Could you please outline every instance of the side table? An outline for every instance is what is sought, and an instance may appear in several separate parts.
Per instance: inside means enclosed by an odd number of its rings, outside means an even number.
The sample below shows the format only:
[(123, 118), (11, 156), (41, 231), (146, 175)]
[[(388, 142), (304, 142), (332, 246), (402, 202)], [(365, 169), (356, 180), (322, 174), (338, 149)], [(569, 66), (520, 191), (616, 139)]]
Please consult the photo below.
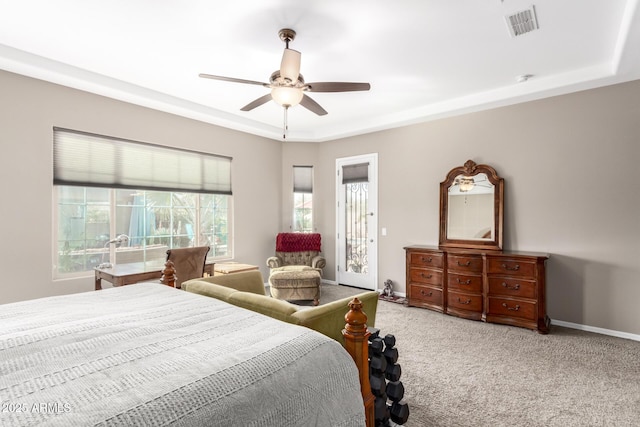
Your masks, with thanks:
[(240, 263), (230, 262), (224, 263), (216, 263), (213, 270), (214, 276), (219, 275), (233, 274), (234, 273), (253, 270), (258, 270), (258, 266), (254, 265)]

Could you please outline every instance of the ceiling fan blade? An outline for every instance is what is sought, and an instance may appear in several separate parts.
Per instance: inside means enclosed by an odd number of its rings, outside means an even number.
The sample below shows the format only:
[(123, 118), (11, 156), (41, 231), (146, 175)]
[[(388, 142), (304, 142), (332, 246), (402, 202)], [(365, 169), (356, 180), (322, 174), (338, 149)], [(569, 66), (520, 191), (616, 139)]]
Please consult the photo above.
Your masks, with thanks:
[(311, 98), (305, 94), (302, 99), (300, 103), (300, 105), (301, 105), (316, 114), (320, 116), (322, 116), (328, 114), (326, 110), (323, 108), (315, 101)]
[(200, 73), (198, 77), (231, 82), (258, 85), (268, 87), (268, 84), (266, 83), (256, 81), (240, 79), (236, 78), (220, 76)]
[(267, 94), (253, 101), (245, 106), (241, 108), (241, 111), (249, 111), (255, 108), (264, 104), (272, 99), (271, 94)]
[(297, 82), (300, 70), (301, 58), (301, 53), (295, 50), (290, 49), (286, 48), (283, 53), (280, 70), (280, 76), (289, 81), (293, 83)]
[(307, 83), (306, 86), (308, 91), (315, 92), (337, 92), (360, 91), (366, 91), (370, 90), (370, 84), (368, 83), (335, 82), (318, 82), (314, 83)]

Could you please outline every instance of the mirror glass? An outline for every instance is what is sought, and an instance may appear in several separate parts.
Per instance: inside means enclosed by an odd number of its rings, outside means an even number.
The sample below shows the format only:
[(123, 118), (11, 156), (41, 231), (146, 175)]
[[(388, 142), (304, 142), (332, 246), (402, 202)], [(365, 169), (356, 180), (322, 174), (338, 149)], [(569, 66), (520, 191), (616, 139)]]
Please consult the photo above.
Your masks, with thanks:
[(483, 164), (479, 165), (469, 159), (464, 165), (451, 170), (444, 181), (440, 183), (440, 247), (502, 250), (504, 181), (491, 166)]
[(466, 176), (462, 173), (456, 177), (453, 183), (448, 189), (448, 203), (447, 236), (450, 239), (479, 240), (493, 240), (495, 235), (494, 222), (494, 193), (495, 187), (488, 179), (486, 173), (480, 173), (474, 176)]

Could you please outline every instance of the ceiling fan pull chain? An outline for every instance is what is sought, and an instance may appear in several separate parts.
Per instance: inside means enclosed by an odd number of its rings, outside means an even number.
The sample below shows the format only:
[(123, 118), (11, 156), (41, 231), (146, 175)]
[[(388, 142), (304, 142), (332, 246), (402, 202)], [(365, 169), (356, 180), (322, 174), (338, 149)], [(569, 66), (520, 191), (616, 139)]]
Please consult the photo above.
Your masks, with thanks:
[(286, 139), (286, 136), (288, 132), (288, 106), (284, 106), (284, 113), (283, 132), (283, 139)]

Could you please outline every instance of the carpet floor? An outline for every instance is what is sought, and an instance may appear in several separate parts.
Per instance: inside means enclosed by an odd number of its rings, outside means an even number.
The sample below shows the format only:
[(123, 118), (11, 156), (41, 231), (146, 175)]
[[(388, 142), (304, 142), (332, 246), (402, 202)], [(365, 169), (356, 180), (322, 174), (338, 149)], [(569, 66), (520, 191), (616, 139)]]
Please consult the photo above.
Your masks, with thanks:
[[(640, 426), (640, 342), (555, 326), (547, 336), (526, 329), (466, 320), (423, 309), (380, 300), (375, 325), (382, 335), (393, 334), (396, 338), (406, 399), (411, 413), (405, 426), (450, 426), (454, 427), (481, 426), (565, 427), (570, 426)], [(361, 289), (332, 285), (322, 285), (321, 304), (362, 292)]]

